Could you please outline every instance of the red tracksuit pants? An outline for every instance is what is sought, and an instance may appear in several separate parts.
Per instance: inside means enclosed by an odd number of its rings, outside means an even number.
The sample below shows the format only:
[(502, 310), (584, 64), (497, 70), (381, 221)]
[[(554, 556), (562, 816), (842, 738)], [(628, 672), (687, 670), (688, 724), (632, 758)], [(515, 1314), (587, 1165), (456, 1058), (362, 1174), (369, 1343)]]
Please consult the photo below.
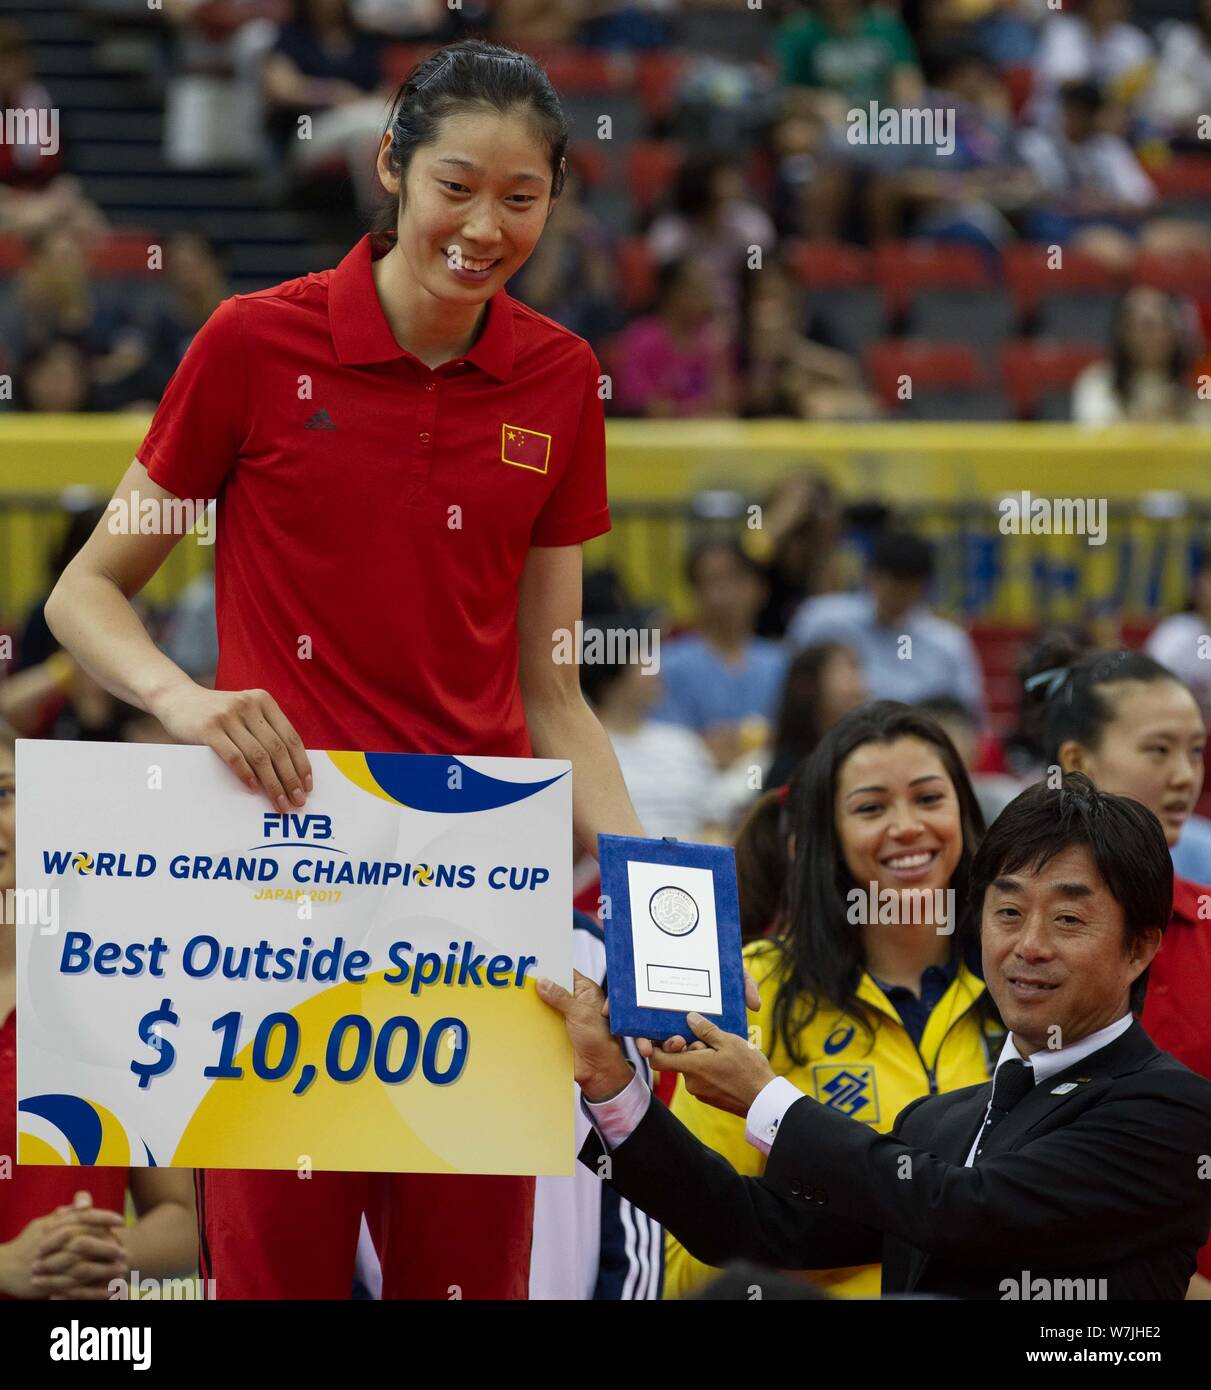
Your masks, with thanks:
[(383, 1267), (383, 1299), (527, 1299), (534, 1195), (534, 1178), (461, 1175), (318, 1173), (305, 1180), (292, 1171), (205, 1170), (196, 1174), (202, 1277), (213, 1280), (217, 1299), (349, 1299), (363, 1211)]

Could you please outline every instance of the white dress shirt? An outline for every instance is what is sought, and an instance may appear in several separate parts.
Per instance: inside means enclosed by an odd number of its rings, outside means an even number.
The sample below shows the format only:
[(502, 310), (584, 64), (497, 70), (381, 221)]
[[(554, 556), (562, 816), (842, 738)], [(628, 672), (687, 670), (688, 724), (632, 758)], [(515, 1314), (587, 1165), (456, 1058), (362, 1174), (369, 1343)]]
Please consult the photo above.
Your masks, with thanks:
[[(1120, 1019), (1066, 1047), (1036, 1051), (1028, 1058), (1022, 1058), (1011, 1034), (1006, 1037), (997, 1066), (1010, 1059), (1023, 1060), (1034, 1070), (1036, 1086), (1103, 1048), (1127, 1031), (1134, 1019), (1129, 1012)], [(607, 1149), (615, 1149), (626, 1140), (642, 1120), (650, 1102), (650, 1091), (640, 1076), (636, 1075), (625, 1089), (612, 1099), (597, 1103), (582, 1101), (586, 1113)], [(784, 1077), (775, 1077), (763, 1088), (750, 1107), (746, 1123), (747, 1141), (766, 1155), (770, 1152), (783, 1118), (792, 1105), (805, 1098), (805, 1093)], [(979, 1137), (987, 1118), (987, 1109), (968, 1154), (965, 1166), (971, 1166)]]

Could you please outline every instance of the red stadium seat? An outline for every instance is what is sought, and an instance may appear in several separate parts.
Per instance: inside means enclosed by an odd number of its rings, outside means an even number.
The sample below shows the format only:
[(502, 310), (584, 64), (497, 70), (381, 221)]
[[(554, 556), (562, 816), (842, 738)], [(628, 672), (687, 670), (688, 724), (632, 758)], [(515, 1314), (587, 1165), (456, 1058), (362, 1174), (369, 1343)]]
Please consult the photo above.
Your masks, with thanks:
[(608, 174), (608, 162), (605, 153), (598, 142), (580, 140), (572, 143), (569, 148), (568, 157), (570, 166), (574, 167), (582, 183), (588, 188), (598, 187), (605, 182)]
[(1031, 66), (1015, 66), (1004, 69), (1001, 74), (1009, 95), (1012, 111), (1015, 117), (1020, 116), (1033, 94), (1034, 80), (1034, 72)]
[(22, 238), (14, 234), (0, 234), (0, 272), (13, 273), (22, 269), (28, 260), (28, 247)]
[(629, 84), (630, 64), (623, 55), (566, 47), (549, 48), (530, 46), (526, 49), (546, 71), (552, 83), (561, 94), (571, 96), (580, 93), (615, 90)]
[(1195, 252), (1179, 255), (1143, 252), (1137, 257), (1132, 274), (1132, 284), (1145, 285), (1164, 290), (1172, 294), (1200, 300), (1211, 298), (1211, 253)]
[(383, 53), (382, 64), (383, 79), (389, 85), (400, 85), (415, 65), (438, 49), (439, 44), (428, 42), (423, 43), (402, 43), (389, 45)]
[(641, 212), (648, 212), (664, 197), (681, 166), (684, 156), (683, 147), (676, 141), (641, 140), (632, 144), (626, 153), (626, 169), (627, 185), (631, 198)]
[(874, 277), (884, 295), (889, 314), (893, 316), (906, 310), (917, 293), (926, 289), (969, 289), (984, 288), (992, 282), (986, 259), (973, 248), (964, 245), (936, 243), (925, 241), (886, 242), (876, 247), (873, 254)]
[(654, 292), (656, 280), (656, 265), (643, 237), (633, 237), (620, 241), (617, 250), (617, 266), (624, 306), (629, 313), (641, 311), (648, 306)]
[(1040, 301), (1049, 295), (1082, 291), (1114, 291), (1121, 287), (1122, 280), (1097, 259), (1064, 249), (1058, 266), (1051, 266), (1048, 246), (1034, 242), (1009, 245), (1004, 252), (1004, 271), (1006, 280), (1014, 294), (1020, 315), (1025, 319), (1034, 313)]
[(883, 339), (871, 345), (865, 355), (867, 373), (883, 403), (893, 409), (901, 403), (898, 394), (901, 376), (910, 377), (913, 392), (944, 390), (976, 390), (986, 385), (986, 374), (969, 346), (958, 343), (940, 343), (909, 339)]
[(150, 276), (156, 273), (148, 264), (150, 246), (163, 243), (155, 233), (140, 229), (126, 229), (119, 232), (111, 232), (102, 237), (90, 248), (89, 263), (92, 274), (108, 277), (123, 277)]
[(685, 55), (673, 53), (649, 53), (639, 56), (636, 77), (636, 90), (648, 120), (659, 120), (667, 116), (672, 109), (678, 88), (684, 73), (691, 60)]
[(1078, 375), (1090, 364), (1106, 357), (1105, 349), (1099, 344), (1058, 342), (1050, 340), (1020, 340), (1005, 344), (1002, 355), (1002, 365), (1005, 387), (1020, 418), (1031, 418), (1041, 395), (1048, 390), (1069, 388)]
[(872, 275), (870, 253), (863, 249), (843, 243), (820, 241), (797, 241), (787, 249), (788, 260), (802, 284), (810, 289), (869, 286)]
[(1211, 159), (1196, 156), (1192, 157), (1176, 157), (1161, 167), (1149, 169), (1149, 173), (1160, 195), (1165, 198), (1189, 197), (1211, 199)]

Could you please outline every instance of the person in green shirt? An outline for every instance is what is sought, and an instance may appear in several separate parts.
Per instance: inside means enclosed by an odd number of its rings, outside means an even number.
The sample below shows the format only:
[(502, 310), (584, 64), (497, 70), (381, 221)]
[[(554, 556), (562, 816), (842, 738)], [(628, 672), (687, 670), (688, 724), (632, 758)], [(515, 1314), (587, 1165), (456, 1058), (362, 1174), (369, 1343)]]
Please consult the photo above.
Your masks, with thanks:
[[(922, 82), (914, 41), (900, 18), (889, 11), (854, 0), (819, 0), (812, 10), (790, 16), (776, 33), (775, 48), (784, 81), (789, 85), (815, 89), (839, 99), (841, 107), (865, 106), (872, 100), (888, 106), (913, 105), (922, 95)], [(844, 110), (823, 113), (835, 120)]]

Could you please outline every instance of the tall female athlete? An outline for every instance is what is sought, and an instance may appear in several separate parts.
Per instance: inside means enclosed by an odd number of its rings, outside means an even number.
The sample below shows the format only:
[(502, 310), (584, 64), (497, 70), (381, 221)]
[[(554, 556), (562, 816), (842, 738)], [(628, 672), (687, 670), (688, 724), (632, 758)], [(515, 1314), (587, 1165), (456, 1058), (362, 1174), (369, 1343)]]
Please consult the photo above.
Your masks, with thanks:
[[(554, 635), (580, 618), (581, 542), (608, 530), (599, 365), (588, 343), (509, 297), (503, 286), (533, 251), (564, 181), (568, 129), (549, 79), (532, 59), (478, 40), (451, 44), (417, 66), (401, 88), (377, 158), (380, 179), (397, 200), (394, 231), (361, 240), (336, 268), (223, 302), (200, 332), (167, 389), (144, 442), (115, 495), (118, 503), (218, 497), (217, 601), (220, 659), (215, 691), (197, 686), (151, 643), (129, 603), (170, 553), (179, 535), (114, 535), (102, 524), (61, 579), (46, 608), (61, 643), (114, 694), (155, 714), (177, 740), (210, 746), (252, 789), (262, 788), (280, 810), (303, 804), (314, 783), (304, 747), (564, 758), (573, 761), (575, 838), (593, 853), (598, 832), (642, 834), (606, 736), (579, 694), (577, 667), (554, 662)], [(348, 1297), (362, 1209), (377, 1236), (387, 1297), (526, 1297), (534, 1181), (520, 1178), (292, 1173), (210, 1171), (197, 1176), (204, 1268), (221, 1298)]]

